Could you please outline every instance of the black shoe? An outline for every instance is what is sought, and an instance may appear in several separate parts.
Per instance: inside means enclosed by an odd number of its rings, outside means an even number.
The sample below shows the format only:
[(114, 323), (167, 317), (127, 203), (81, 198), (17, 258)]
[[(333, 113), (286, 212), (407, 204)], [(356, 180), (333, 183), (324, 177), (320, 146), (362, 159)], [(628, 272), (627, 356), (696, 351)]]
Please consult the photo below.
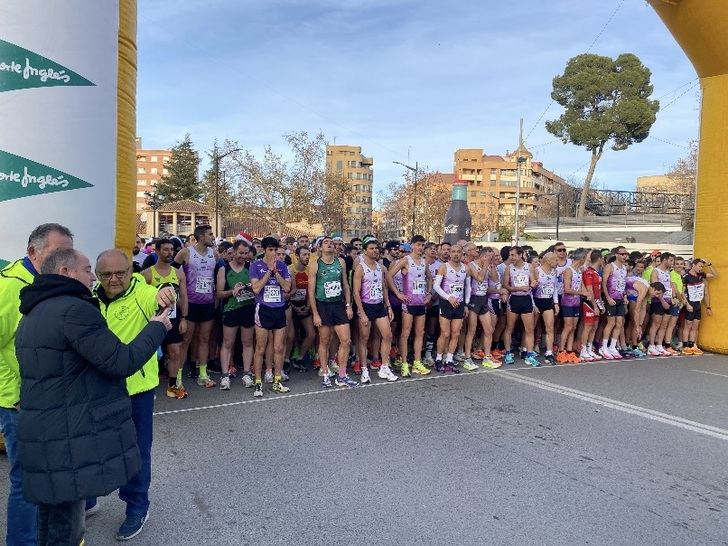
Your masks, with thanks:
[(116, 538), (117, 540), (124, 541), (132, 539), (140, 533), (148, 517), (148, 513), (141, 516), (127, 516), (124, 522), (120, 527), (117, 533)]
[(556, 362), (553, 354), (549, 354), (544, 356), (544, 363), (552, 366), (556, 365)]
[(436, 371), (441, 373), (445, 373), (445, 367), (442, 361), (440, 360), (436, 360), (434, 364), (435, 369)]

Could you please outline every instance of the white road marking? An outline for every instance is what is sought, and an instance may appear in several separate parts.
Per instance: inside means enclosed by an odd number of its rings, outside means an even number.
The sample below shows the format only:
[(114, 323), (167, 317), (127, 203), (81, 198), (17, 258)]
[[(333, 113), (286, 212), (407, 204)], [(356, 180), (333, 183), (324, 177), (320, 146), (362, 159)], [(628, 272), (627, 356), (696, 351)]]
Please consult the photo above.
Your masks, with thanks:
[(728, 378), (728, 375), (712, 372), (705, 371), (701, 370), (692, 369), (689, 371), (691, 371), (704, 374), (718, 376)]
[[(430, 375), (398, 380), (394, 382), (382, 381), (359, 386), (358, 389), (383, 386), (393, 386), (414, 382), (462, 378), (480, 374), (488, 374), (544, 390), (659, 422), (722, 440), (728, 441), (728, 430), (690, 420), (594, 394), (566, 387), (550, 382), (523, 376), (520, 372), (544, 369), (567, 368), (590, 365), (607, 365), (611, 366), (648, 360), (670, 361), (676, 358), (683, 359), (688, 357), (674, 357), (672, 358), (634, 359), (606, 362), (587, 362), (576, 364), (561, 364), (554, 366), (507, 368), (503, 367), (497, 370), (485, 369), (457, 374)], [(155, 412), (155, 416), (169, 415), (245, 405), (254, 403), (278, 401), (301, 397), (327, 394), (349, 390), (332, 386), (331, 388), (284, 395), (267, 395), (262, 398), (241, 400), (233, 402)], [(690, 370), (713, 375), (728, 376), (699, 370)]]
[(677, 416), (630, 404), (613, 399), (566, 387), (553, 383), (513, 373), (497, 374), (499, 377), (570, 397), (652, 420), (722, 440), (728, 441), (728, 430), (685, 419)]

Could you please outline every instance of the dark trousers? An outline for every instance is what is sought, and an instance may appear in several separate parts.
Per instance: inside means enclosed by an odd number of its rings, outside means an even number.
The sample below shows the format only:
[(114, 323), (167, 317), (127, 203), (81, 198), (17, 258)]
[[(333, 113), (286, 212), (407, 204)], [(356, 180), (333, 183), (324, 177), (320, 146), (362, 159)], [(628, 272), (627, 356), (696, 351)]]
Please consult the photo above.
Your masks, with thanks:
[(78, 546), (82, 543), (85, 531), (85, 500), (52, 505), (38, 504), (38, 546)]
[[(141, 469), (127, 484), (119, 488), (119, 497), (127, 504), (126, 511), (126, 516), (142, 516), (148, 513), (149, 505), (149, 491), (151, 480), (151, 454), (153, 434), (153, 413), (155, 389), (149, 391), (130, 396), (132, 411), (132, 419), (135, 425), (137, 436), (137, 442), (141, 457)], [(91, 498), (86, 500), (86, 507), (89, 508), (96, 504), (96, 498)]]

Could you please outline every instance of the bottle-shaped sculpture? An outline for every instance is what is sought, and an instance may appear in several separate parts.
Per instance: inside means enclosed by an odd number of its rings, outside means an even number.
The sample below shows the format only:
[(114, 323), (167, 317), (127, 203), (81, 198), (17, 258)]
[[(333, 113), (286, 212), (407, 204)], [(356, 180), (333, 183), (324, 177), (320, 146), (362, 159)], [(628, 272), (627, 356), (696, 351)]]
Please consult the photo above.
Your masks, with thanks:
[(472, 221), (467, 202), (467, 194), (468, 182), (464, 180), (459, 180), (455, 179), (453, 183), (451, 202), (450, 206), (445, 216), (444, 227), (444, 241), (453, 244), (460, 240), (464, 240), (469, 241), (471, 236), (471, 227)]

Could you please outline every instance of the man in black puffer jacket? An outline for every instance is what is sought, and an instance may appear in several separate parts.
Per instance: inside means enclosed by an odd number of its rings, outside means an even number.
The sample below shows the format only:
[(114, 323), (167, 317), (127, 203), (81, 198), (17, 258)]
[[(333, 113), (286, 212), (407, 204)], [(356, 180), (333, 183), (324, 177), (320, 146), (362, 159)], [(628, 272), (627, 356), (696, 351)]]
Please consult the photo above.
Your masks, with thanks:
[(85, 498), (108, 494), (129, 481), (140, 469), (140, 460), (125, 379), (141, 368), (155, 352), (171, 327), (166, 311), (152, 320), (130, 344), (124, 344), (109, 329), (91, 293), (94, 276), (88, 258), (76, 250), (56, 250), (48, 256), (35, 282), (21, 291), (20, 311), (24, 316), (17, 331), (16, 350), (20, 366), (21, 383), (18, 440), (23, 493), (27, 500), (39, 506), (38, 544), (78, 546), (83, 539)]

